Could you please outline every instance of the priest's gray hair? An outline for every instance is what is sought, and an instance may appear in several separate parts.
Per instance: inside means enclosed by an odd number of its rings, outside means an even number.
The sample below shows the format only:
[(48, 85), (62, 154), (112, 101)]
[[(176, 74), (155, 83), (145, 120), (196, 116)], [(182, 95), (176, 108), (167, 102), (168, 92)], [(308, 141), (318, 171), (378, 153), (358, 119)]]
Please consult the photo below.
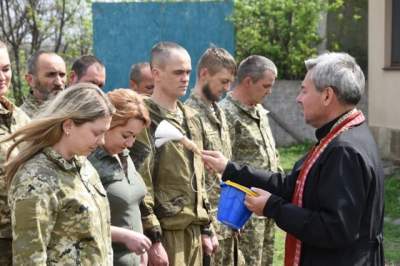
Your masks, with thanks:
[(330, 86), (334, 91), (339, 101), (345, 104), (355, 105), (359, 102), (364, 91), (365, 83), (365, 77), (359, 65), (358, 65), (353, 57), (346, 53), (326, 53), (314, 58), (312, 58), (305, 61), (305, 65), (308, 71), (310, 71), (311, 79), (314, 83), (317, 90), (321, 91)]

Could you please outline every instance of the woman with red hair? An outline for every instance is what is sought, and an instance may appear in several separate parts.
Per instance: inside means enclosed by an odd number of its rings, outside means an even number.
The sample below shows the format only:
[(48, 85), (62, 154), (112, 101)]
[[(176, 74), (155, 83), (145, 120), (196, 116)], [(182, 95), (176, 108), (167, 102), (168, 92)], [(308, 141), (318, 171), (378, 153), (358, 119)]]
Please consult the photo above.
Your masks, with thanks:
[(117, 89), (107, 93), (111, 103), (115, 106), (116, 111), (112, 118), (110, 129), (105, 133), (105, 144), (90, 155), (89, 159), (98, 172), (104, 187), (107, 192), (111, 210), (112, 237), (114, 257), (114, 265), (122, 265), (126, 266), (139, 265), (141, 260), (145, 265), (147, 260), (146, 251), (151, 247), (151, 241), (143, 234), (139, 204), (143, 198), (146, 192), (146, 187), (141, 177), (135, 169), (128, 150), (133, 144), (137, 135), (146, 127), (150, 124), (149, 114), (143, 103), (141, 97), (133, 91), (128, 89)]

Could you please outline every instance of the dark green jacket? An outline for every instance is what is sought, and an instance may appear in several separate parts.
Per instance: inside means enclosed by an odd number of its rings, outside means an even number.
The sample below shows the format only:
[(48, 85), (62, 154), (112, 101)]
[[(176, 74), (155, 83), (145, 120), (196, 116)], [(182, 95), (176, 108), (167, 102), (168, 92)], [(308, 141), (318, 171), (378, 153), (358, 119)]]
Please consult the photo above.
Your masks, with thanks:
[[(129, 156), (129, 150), (124, 150), (119, 156), (120, 160), (115, 156), (108, 154), (103, 148), (99, 147), (88, 158), (99, 174), (102, 183), (107, 192), (107, 196), (109, 201), (111, 212), (111, 225), (142, 233), (142, 229), (141, 216), (139, 208), (139, 204), (145, 195), (146, 191), (145, 185), (142, 179)], [(140, 257), (129, 250), (124, 244), (113, 242), (112, 246), (114, 255), (113, 266), (133, 266), (140, 265)]]
[(159, 123), (164, 119), (171, 123), (190, 139), (194, 141), (200, 149), (203, 147), (202, 136), (202, 128), (196, 112), (192, 109), (178, 102), (178, 108), (183, 112), (184, 128), (179, 122), (176, 115), (165, 110), (160, 107), (150, 99), (144, 99), (149, 110), (151, 118), (151, 126), (145, 130), (138, 136), (134, 146), (141, 147), (136, 152), (133, 157), (140, 160), (143, 154), (149, 153), (147, 157), (140, 167), (139, 171), (143, 178), (146, 184), (148, 192), (141, 205), (142, 221), (145, 234), (150, 237), (153, 241), (159, 240), (163, 229), (170, 230), (182, 230), (191, 224), (195, 224), (204, 225), (209, 224), (210, 220), (208, 212), (209, 205), (204, 188), (204, 166), (201, 157), (192, 153), (185, 148), (180, 143), (171, 141), (156, 149), (154, 143), (154, 133)]

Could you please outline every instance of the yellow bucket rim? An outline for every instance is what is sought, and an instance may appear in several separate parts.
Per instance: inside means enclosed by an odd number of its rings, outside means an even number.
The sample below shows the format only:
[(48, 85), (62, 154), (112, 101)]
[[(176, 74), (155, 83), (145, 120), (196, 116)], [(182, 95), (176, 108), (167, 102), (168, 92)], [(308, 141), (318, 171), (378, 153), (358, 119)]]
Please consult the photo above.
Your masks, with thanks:
[(230, 186), (234, 187), (246, 193), (247, 195), (255, 197), (256, 196), (258, 196), (258, 194), (250, 189), (237, 183), (233, 182), (229, 180), (224, 183)]

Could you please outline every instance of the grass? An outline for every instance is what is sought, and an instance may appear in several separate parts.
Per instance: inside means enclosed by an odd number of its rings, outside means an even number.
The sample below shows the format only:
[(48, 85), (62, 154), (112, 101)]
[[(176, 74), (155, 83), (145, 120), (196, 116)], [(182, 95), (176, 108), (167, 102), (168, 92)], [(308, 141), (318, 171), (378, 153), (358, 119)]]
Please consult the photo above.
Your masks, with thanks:
[(280, 266), (284, 265), (284, 245), (285, 241), (286, 233), (276, 226), (275, 236), (274, 251), (273, 265), (276, 266)]
[[(279, 150), (280, 158), (280, 162), (282, 167), (285, 172), (290, 172), (295, 162), (301, 158), (310, 148), (312, 144), (310, 143), (306, 143), (304, 144), (296, 145), (288, 147), (280, 148)], [(276, 226), (275, 241), (274, 253), (273, 266), (282, 266), (284, 261), (284, 245), (286, 233)]]
[[(392, 176), (385, 178), (385, 211), (384, 234), (384, 241), (385, 263), (387, 265), (400, 265), (400, 185), (400, 171), (396, 171)], [(305, 144), (297, 145), (279, 149), (281, 164), (285, 172), (289, 172), (295, 162), (299, 159), (310, 149), (311, 145), (309, 142)], [(274, 265), (279, 266), (283, 265), (284, 255), (284, 243), (286, 234), (276, 226), (274, 259)]]
[(301, 144), (288, 147), (279, 148), (280, 161), (281, 165), (285, 172), (287, 172), (291, 171), (294, 164), (297, 160), (298, 160), (309, 151), (312, 145), (311, 143), (303, 143), (305, 144)]
[(400, 171), (397, 171), (391, 176), (385, 179), (385, 211), (384, 234), (384, 244), (385, 260), (388, 265), (400, 265), (400, 253), (398, 252), (400, 249), (400, 225), (398, 222), (394, 223), (394, 221), (400, 221)]

